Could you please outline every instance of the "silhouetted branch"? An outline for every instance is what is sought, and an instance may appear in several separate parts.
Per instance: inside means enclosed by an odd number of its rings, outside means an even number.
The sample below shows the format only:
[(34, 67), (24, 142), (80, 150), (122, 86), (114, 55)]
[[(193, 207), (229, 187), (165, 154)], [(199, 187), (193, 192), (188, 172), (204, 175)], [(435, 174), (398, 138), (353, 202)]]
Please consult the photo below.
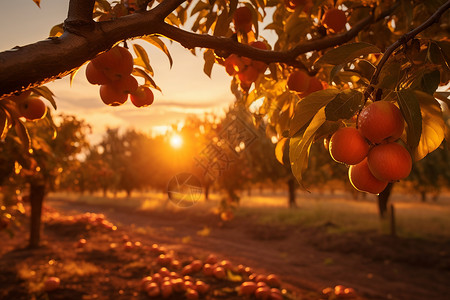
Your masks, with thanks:
[(365, 98), (367, 99), (374, 90), (374, 86), (378, 83), (379, 76), (383, 67), (389, 58), (392, 53), (400, 46), (405, 44), (412, 39), (418, 34), (426, 29), (435, 23), (437, 23), (444, 12), (450, 8), (450, 0), (449, 0), (444, 4), (429, 18), (422, 24), (411, 31), (405, 34), (394, 43), (387, 48), (382, 58), (377, 66), (376, 70), (371, 79), (370, 83), (365, 92)]
[(164, 18), (185, 1), (183, 0), (167, 0), (163, 1), (150, 11), (140, 12), (109, 21), (91, 23), (93, 0), (71, 0), (67, 19), (65, 23), (67, 29), (61, 37), (49, 39), (0, 53), (0, 95), (6, 95), (23, 90), (29, 87), (41, 85), (67, 75), (72, 71), (94, 57), (99, 53), (107, 50), (116, 43), (122, 40), (155, 34), (160, 34), (178, 42), (188, 48), (201, 47), (233, 53), (269, 63), (276, 62), (302, 67), (302, 63), (296, 60), (299, 55), (310, 51), (326, 49), (349, 41), (367, 26), (379, 20), (392, 13), (395, 7), (384, 12), (376, 19), (372, 14), (355, 25), (348, 32), (315, 40), (307, 41), (288, 51), (265, 51), (239, 43), (230, 38), (219, 37), (203, 34), (192, 33), (164, 23)]

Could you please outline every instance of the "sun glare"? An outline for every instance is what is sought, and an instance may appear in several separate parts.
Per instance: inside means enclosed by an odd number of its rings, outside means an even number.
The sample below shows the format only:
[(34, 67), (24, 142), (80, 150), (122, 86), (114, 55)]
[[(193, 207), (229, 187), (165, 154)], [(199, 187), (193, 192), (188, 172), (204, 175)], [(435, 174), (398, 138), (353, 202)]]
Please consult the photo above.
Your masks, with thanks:
[(177, 149), (181, 147), (183, 143), (182, 137), (181, 136), (177, 134), (173, 134), (170, 140), (170, 144), (173, 148)]

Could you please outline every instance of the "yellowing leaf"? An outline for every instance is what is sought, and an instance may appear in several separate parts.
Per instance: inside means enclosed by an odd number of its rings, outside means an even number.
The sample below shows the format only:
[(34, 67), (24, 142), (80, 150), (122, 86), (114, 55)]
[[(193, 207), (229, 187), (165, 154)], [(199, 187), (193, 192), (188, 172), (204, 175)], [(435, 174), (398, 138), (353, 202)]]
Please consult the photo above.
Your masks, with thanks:
[(192, 241), (192, 237), (190, 236), (186, 236), (182, 238), (181, 241), (183, 244), (186, 244), (191, 242)]
[(141, 46), (137, 44), (133, 44), (133, 48), (135, 53), (137, 57), (134, 61), (134, 63), (142, 67), (143, 67), (146, 72), (150, 73), (151, 76), (153, 76), (153, 70), (150, 64), (150, 61), (147, 53), (145, 49)]
[(40, 0), (33, 0), (34, 4), (35, 2), (36, 4), (40, 9)]
[(232, 282), (242, 282), (243, 279), (241, 275), (233, 273), (233, 272), (227, 269), (227, 279)]
[(286, 141), (288, 141), (288, 139), (286, 138), (281, 138), (283, 139), (279, 140), (276, 146), (275, 150), (275, 154), (276, 158), (280, 163), (284, 165), (284, 150), (286, 146)]
[(216, 24), (215, 23), (214, 34), (216, 36), (225, 36), (228, 30), (229, 30), (229, 26), (231, 18), (228, 17), (228, 12), (225, 10), (223, 10), (219, 16), (218, 16)]
[(445, 125), (439, 103), (429, 94), (419, 91), (414, 91), (419, 102), (422, 115), (422, 134), (418, 146), (414, 152), (414, 159), (417, 161), (425, 157), (429, 153), (433, 151), (439, 147), (444, 139), (445, 131)]
[(201, 230), (197, 231), (197, 235), (200, 236), (206, 237), (210, 235), (211, 231), (212, 230), (208, 227), (206, 226)]
[(181, 25), (181, 21), (178, 18), (174, 13), (170, 13), (166, 18), (165, 20), (168, 24), (173, 25), (179, 27)]
[(140, 38), (150, 43), (158, 48), (165, 53), (169, 60), (170, 66), (171, 68), (173, 64), (173, 60), (167, 47), (158, 37), (154, 36), (145, 36)]
[(52, 27), (52, 28), (49, 35), (51, 37), (58, 37), (62, 35), (64, 31), (63, 27), (63, 23), (61, 23)]
[(29, 134), (27, 129), (20, 119), (15, 122), (15, 130), (18, 137), (22, 146), (23, 146), (26, 151), (29, 151), (31, 148), (31, 143)]
[(3, 141), (8, 131), (9, 126), (8, 125), (8, 120), (6, 112), (2, 109), (0, 109), (0, 140)]
[(211, 77), (212, 69), (215, 63), (215, 56), (213, 51), (211, 50), (206, 50), (204, 54), (204, 60), (205, 62), (203, 70), (206, 75), (208, 75), (208, 77)]
[(323, 125), (326, 120), (325, 112), (325, 108), (323, 106), (313, 118), (302, 137), (297, 136), (290, 139), (289, 153), (292, 171), (297, 180), (301, 185), (304, 189), (304, 187), (302, 183), (303, 179), (303, 175), (306, 170), (308, 166), (309, 153), (311, 146), (314, 141), (315, 134), (318, 129)]
[(161, 89), (160, 88), (150, 76), (142, 69), (138, 68), (134, 68), (132, 72), (132, 75), (141, 77), (145, 79), (145, 86), (150, 87), (152, 87), (160, 91), (161, 93)]
[(75, 77), (78, 73), (81, 68), (82, 67), (79, 67), (77, 68), (70, 73), (70, 86), (72, 86), (73, 82), (73, 81)]
[(39, 86), (41, 87), (32, 88), (32, 91), (40, 96), (41, 96), (48, 100), (52, 105), (55, 110), (57, 109), (57, 106), (55, 101), (53, 92), (47, 87), (45, 86)]

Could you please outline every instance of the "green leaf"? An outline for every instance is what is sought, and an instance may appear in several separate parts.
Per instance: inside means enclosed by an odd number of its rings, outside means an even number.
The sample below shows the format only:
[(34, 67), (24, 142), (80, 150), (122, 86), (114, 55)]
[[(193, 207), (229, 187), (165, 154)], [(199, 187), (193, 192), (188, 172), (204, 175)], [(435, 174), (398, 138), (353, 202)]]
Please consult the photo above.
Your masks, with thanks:
[(137, 57), (134, 61), (135, 64), (140, 66), (144, 68), (144, 70), (148, 72), (152, 77), (154, 73), (152, 67), (151, 67), (149, 58), (147, 53), (145, 49), (141, 46), (137, 44), (133, 44), (133, 48), (135, 53), (136, 53)]
[(54, 97), (54, 95), (48, 87), (44, 86), (40, 86), (40, 87), (30, 89), (32, 90), (32, 91), (40, 96), (41, 96), (48, 100), (56, 111), (57, 107)]
[(134, 68), (132, 72), (132, 75), (141, 77), (145, 79), (145, 86), (152, 87), (162, 92), (162, 90), (156, 84), (154, 80), (143, 70), (139, 68)]
[(211, 49), (204, 51), (204, 58), (205, 62), (203, 70), (205, 74), (211, 77), (211, 75), (212, 69), (215, 63), (215, 57), (214, 53)]
[(366, 60), (361, 59), (356, 63), (356, 67), (355, 71), (359, 73), (362, 77), (366, 84), (368, 84), (374, 73), (376, 69), (376, 67), (370, 62)]
[(423, 74), (421, 81), (422, 90), (427, 93), (431, 95), (435, 94), (434, 93), (437, 89), (440, 83), (440, 74), (439, 70), (434, 70), (434, 71), (427, 73)]
[(443, 62), (443, 58), (440, 50), (438, 44), (435, 43), (430, 41), (427, 54), (427, 58), (431, 63), (436, 64), (440, 64)]
[(421, 159), (439, 147), (444, 139), (446, 126), (442, 117), (440, 105), (431, 95), (420, 91), (414, 91), (420, 105), (422, 117), (422, 134), (418, 146), (414, 152), (414, 157), (416, 161)]
[(314, 117), (302, 136), (296, 136), (291, 138), (289, 146), (290, 147), (289, 156), (291, 164), (291, 168), (293, 173), (297, 180), (301, 185), (304, 189), (304, 187), (302, 183), (303, 179), (303, 175), (306, 170), (308, 166), (309, 153), (311, 146), (314, 141), (315, 134), (318, 129), (323, 125), (326, 120), (325, 113), (325, 108), (321, 108)]
[(345, 66), (342, 64), (338, 64), (340, 65), (335, 65), (330, 72), (329, 79), (330, 84), (337, 75), (343, 68)]
[(379, 48), (371, 44), (362, 42), (355, 43), (351, 43), (342, 45), (327, 52), (315, 63), (318, 64), (323, 64), (323, 63), (335, 65), (344, 64), (349, 62), (356, 58), (373, 53), (379, 53), (381, 52)]
[(407, 134), (407, 144), (411, 149), (415, 149), (418, 145), (421, 137), (422, 131), (422, 117), (419, 102), (413, 90), (409, 89), (401, 90), (396, 92), (400, 109), (405, 120), (407, 124), (406, 132)]
[(290, 123), (290, 136), (293, 136), (305, 126), (317, 113), (320, 109), (326, 105), (336, 97), (340, 92), (339, 90), (335, 89), (327, 89), (312, 93), (304, 98), (296, 104), (293, 117)]
[(40, 9), (40, 0), (33, 0), (34, 4), (35, 2), (36, 4)]
[(382, 69), (379, 76), (379, 82), (377, 86), (378, 88), (385, 89), (394, 89), (397, 85), (400, 78), (401, 64), (398, 62), (390, 62), (386, 64), (385, 65)]
[(155, 46), (164, 52), (168, 58), (169, 60), (170, 66), (171, 68), (173, 64), (173, 60), (167, 47), (157, 36), (144, 36), (140, 38), (146, 41)]
[(364, 95), (360, 92), (356, 90), (348, 89), (342, 92), (330, 102), (326, 105), (325, 111), (327, 120), (333, 121), (337, 121), (341, 119), (349, 119), (358, 111), (364, 106)]

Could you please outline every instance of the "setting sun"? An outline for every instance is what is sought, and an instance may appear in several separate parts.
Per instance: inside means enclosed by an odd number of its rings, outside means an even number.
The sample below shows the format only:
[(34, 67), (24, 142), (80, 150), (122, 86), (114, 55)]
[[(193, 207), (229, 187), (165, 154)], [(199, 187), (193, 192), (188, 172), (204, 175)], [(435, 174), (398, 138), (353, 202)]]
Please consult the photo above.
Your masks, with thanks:
[(183, 140), (181, 136), (177, 134), (173, 134), (170, 140), (170, 144), (173, 148), (177, 149), (181, 147), (183, 143)]

